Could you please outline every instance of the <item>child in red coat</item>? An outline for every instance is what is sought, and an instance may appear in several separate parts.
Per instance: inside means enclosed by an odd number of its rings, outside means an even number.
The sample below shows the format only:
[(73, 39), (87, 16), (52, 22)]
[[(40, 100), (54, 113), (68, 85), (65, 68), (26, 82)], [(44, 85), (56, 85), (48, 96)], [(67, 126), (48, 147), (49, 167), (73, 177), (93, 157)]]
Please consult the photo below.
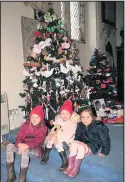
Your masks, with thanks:
[(45, 137), (47, 134), (47, 128), (44, 122), (44, 115), (43, 108), (40, 106), (36, 106), (38, 107), (33, 108), (31, 112), (30, 111), (29, 119), (23, 124), (16, 137), (16, 141), (15, 144), (10, 143), (10, 144), (7, 145), (6, 155), (7, 161), (7, 165), (8, 177), (6, 182), (11, 182), (16, 180), (16, 177), (14, 169), (14, 153), (20, 154), (22, 158), (21, 163), (21, 168), (19, 178), (19, 182), (26, 182), (26, 175), (28, 167), (29, 162), (29, 158), (31, 155), (35, 155), (36, 156), (41, 157), (43, 153), (43, 145)]

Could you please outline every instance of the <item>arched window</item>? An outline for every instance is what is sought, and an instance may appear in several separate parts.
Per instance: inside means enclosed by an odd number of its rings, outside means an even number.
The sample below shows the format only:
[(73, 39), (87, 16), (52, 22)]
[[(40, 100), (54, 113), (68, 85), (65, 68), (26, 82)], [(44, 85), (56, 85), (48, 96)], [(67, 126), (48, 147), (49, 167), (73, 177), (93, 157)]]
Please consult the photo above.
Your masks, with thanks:
[(85, 3), (83, 2), (63, 2), (65, 1), (61, 2), (61, 18), (64, 20), (66, 27), (69, 31), (71, 38), (71, 39), (82, 42), (83, 43), (85, 43), (85, 12), (84, 14)]

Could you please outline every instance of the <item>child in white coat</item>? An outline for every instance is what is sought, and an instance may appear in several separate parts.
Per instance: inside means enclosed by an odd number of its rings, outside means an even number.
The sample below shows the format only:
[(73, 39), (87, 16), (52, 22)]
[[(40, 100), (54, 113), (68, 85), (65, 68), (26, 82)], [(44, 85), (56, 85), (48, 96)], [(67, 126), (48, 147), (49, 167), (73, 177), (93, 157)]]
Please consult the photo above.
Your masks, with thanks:
[(45, 153), (41, 161), (42, 164), (46, 164), (49, 159), (49, 154), (53, 146), (54, 145), (58, 152), (62, 160), (62, 165), (59, 170), (62, 171), (68, 166), (68, 162), (66, 153), (64, 149), (63, 143), (65, 143), (69, 146), (72, 141), (74, 140), (76, 127), (77, 127), (77, 122), (79, 122), (80, 118), (78, 114), (74, 112), (73, 112), (72, 108), (72, 104), (71, 100), (66, 100), (62, 106), (61, 106), (60, 110), (60, 114), (55, 117), (55, 125), (52, 129), (48, 135), (46, 139), (46, 144)]

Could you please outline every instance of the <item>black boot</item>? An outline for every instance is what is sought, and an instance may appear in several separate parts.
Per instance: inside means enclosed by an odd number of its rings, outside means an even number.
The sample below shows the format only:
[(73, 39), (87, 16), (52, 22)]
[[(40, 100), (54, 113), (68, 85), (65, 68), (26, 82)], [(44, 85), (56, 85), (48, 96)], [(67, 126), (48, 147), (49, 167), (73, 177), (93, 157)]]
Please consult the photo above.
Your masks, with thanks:
[(14, 167), (14, 162), (10, 163), (6, 163), (7, 170), (8, 174), (8, 177), (6, 182), (15, 182), (16, 181), (16, 177)]
[(68, 166), (68, 161), (67, 156), (65, 151), (61, 151), (63, 152), (59, 152), (59, 154), (62, 160), (62, 164), (59, 170), (60, 171), (61, 171), (65, 170)]
[(49, 159), (49, 154), (52, 148), (45, 148), (45, 152), (41, 160), (41, 164), (46, 164)]
[(26, 182), (26, 178), (27, 170), (29, 168), (21, 168), (20, 171), (19, 178), (18, 182)]

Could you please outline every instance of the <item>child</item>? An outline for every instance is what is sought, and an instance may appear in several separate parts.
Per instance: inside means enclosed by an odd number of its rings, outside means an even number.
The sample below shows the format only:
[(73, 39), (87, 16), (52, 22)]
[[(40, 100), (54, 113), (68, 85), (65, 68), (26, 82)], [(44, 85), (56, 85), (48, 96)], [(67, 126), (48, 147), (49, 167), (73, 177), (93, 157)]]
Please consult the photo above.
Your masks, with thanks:
[(26, 174), (28, 169), (29, 159), (29, 155), (33, 155), (41, 157), (43, 152), (43, 148), (42, 150), (44, 140), (47, 133), (47, 127), (45, 126), (44, 119), (44, 115), (43, 108), (40, 106), (36, 106), (38, 107), (33, 108), (29, 116), (29, 120), (26, 121), (22, 126), (16, 137), (16, 141), (15, 144), (11, 144), (11, 143), (7, 145), (6, 155), (7, 161), (7, 165), (8, 177), (6, 182), (14, 182), (16, 179), (16, 177), (14, 169), (14, 153), (18, 153), (22, 157), (21, 164), (21, 168), (19, 176), (19, 182), (26, 182)]
[[(105, 157), (104, 156), (109, 154), (110, 150), (110, 144), (109, 131), (107, 127), (100, 121), (96, 121), (93, 115), (91, 108), (87, 108), (83, 110), (82, 110), (80, 115), (81, 121), (77, 126), (75, 137), (74, 141), (71, 143), (70, 148), (70, 153), (68, 161), (68, 168), (62, 172), (72, 178), (73, 178), (77, 176), (80, 170), (80, 166), (83, 158), (91, 154), (96, 154), (101, 157)], [(98, 151), (101, 149), (101, 152)]]
[(56, 148), (60, 156), (62, 161), (62, 165), (59, 170), (61, 171), (65, 169), (68, 165), (68, 162), (66, 152), (65, 152), (63, 144), (65, 143), (69, 146), (72, 141), (74, 140), (76, 127), (77, 127), (77, 122), (78, 122), (80, 118), (78, 114), (73, 112), (72, 107), (72, 103), (70, 100), (66, 100), (62, 106), (61, 106), (60, 110), (60, 114), (55, 117), (55, 125), (52, 129), (48, 135), (46, 139), (46, 144), (45, 153), (41, 161), (42, 164), (46, 164), (49, 159), (49, 154), (52, 148), (53, 145), (53, 143)]

